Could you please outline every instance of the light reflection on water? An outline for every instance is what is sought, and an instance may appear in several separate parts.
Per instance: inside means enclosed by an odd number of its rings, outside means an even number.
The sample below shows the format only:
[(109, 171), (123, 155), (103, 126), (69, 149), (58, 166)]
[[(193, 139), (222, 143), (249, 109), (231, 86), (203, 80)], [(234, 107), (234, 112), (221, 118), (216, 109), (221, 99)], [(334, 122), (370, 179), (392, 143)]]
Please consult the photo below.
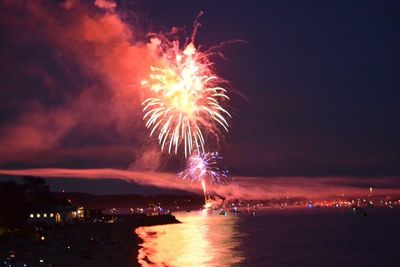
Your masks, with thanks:
[(172, 266), (176, 267), (199, 266), (232, 266), (239, 265), (244, 259), (237, 249), (240, 245), (240, 240), (243, 235), (237, 230), (237, 223), (240, 218), (235, 216), (222, 216), (215, 212), (203, 210), (187, 213), (176, 214), (177, 219), (183, 224), (176, 224), (137, 228), (136, 232), (144, 241), (139, 251), (138, 260), (141, 266)]

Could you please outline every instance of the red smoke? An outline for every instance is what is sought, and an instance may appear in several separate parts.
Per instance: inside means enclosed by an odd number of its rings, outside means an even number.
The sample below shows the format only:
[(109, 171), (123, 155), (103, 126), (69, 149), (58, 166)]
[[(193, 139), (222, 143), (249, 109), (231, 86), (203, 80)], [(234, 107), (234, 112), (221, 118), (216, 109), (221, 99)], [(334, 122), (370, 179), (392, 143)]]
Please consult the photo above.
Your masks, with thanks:
[[(83, 79), (78, 88), (70, 88), (51, 74), (51, 69), (41, 66), (41, 57), (28, 68), (17, 64), (16, 69), (24, 69), (21, 80), (28, 74), (32, 76), (32, 69), (39, 69), (40, 73), (35, 70), (35, 75), (44, 80), (43, 95), (55, 98), (61, 103), (55, 107), (38, 100), (30, 101), (16, 100), (19, 106), (18, 110), (23, 110), (15, 119), (0, 128), (0, 162), (9, 161), (31, 162), (44, 152), (58, 154), (60, 150), (73, 149), (63, 147), (63, 143), (73, 132), (80, 132), (79, 137), (84, 144), (94, 136), (99, 136), (105, 140), (120, 140), (124, 144), (116, 145), (111, 141), (102, 148), (119, 146), (132, 148), (133, 143), (141, 143), (145, 132), (139, 111), (142, 92), (138, 86), (140, 77), (145, 77), (150, 65), (151, 57), (146, 45), (146, 39), (135, 32), (134, 28), (123, 21), (118, 13), (114, 11), (116, 6), (113, 1), (97, 0), (94, 5), (86, 5), (78, 1), (67, 1), (61, 4), (49, 3), (45, 1), (4, 1), (1, 5), (2, 10), (0, 16), (4, 28), (11, 29), (14, 38), (12, 43), (19, 46), (39, 43), (51, 51), (52, 59), (71, 76)], [(17, 86), (27, 88), (20, 95), (29, 95), (31, 84), (26, 83)], [(3, 87), (4, 93), (18, 95), (15, 89)], [(76, 152), (84, 152), (79, 144), (75, 144)], [(104, 128), (113, 132), (108, 133)], [(142, 151), (136, 149), (138, 154)]]
[[(229, 199), (265, 199), (289, 197), (300, 197), (310, 199), (332, 198), (343, 194), (347, 197), (362, 197), (368, 194), (369, 187), (374, 187), (375, 194), (379, 195), (400, 194), (400, 184), (396, 183), (396, 179), (391, 177), (368, 178), (346, 177), (324, 177), (326, 178), (315, 177), (311, 178), (303, 177), (236, 177), (236, 183), (228, 185), (219, 185), (207, 184), (207, 190), (218, 194)], [(97, 179), (108, 179), (112, 178), (130, 181), (140, 184), (154, 186), (167, 189), (179, 189), (202, 194), (202, 189), (199, 183), (191, 183), (177, 178), (176, 174), (166, 173), (133, 171), (110, 169), (89, 169), (85, 170), (71, 169), (32, 169), (30, 170), (0, 170), (0, 174), (9, 175), (29, 175), (45, 177), (51, 177)], [(391, 188), (386, 188), (389, 184)]]

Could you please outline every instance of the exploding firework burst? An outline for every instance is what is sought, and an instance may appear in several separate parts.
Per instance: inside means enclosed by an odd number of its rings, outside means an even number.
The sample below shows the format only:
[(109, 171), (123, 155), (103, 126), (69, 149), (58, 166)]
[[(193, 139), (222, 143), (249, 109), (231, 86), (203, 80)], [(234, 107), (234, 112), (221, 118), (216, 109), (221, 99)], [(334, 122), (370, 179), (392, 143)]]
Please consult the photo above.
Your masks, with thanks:
[(228, 171), (224, 168), (219, 167), (218, 162), (223, 158), (216, 152), (211, 152), (198, 155), (200, 154), (194, 154), (189, 157), (186, 168), (184, 171), (178, 174), (178, 177), (185, 180), (189, 180), (193, 182), (201, 182), (204, 190), (205, 183), (224, 184), (229, 184), (231, 180), (228, 175)]
[(158, 66), (152, 66), (149, 78), (141, 82), (142, 86), (150, 91), (152, 96), (142, 102), (144, 114), (143, 118), (146, 122), (146, 127), (150, 129), (150, 136), (158, 133), (158, 140), (162, 150), (168, 148), (168, 153), (178, 153), (178, 147), (182, 145), (185, 157), (190, 156), (194, 150), (199, 154), (204, 154), (205, 136), (211, 134), (217, 137), (220, 128), (228, 131), (227, 117), (231, 117), (228, 111), (222, 107), (222, 102), (229, 99), (227, 92), (221, 85), (221, 80), (212, 70), (212, 64), (209, 59), (209, 53), (204, 53), (197, 51), (192, 41), (181, 51), (178, 40), (172, 42), (160, 37), (154, 37), (151, 45), (159, 52), (160, 58)]

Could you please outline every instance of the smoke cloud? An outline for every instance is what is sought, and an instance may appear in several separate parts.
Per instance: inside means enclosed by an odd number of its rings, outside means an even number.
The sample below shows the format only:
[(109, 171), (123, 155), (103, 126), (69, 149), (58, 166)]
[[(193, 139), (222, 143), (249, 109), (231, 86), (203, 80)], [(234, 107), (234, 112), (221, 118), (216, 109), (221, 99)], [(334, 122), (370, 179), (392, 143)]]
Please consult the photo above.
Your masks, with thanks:
[[(339, 195), (352, 196), (366, 196), (370, 187), (374, 187), (375, 193), (381, 195), (400, 194), (400, 181), (395, 177), (364, 178), (350, 177), (269, 177), (236, 177), (235, 182), (229, 185), (221, 185), (211, 184), (207, 185), (207, 191), (214, 193), (229, 199), (246, 199), (250, 200), (259, 199), (265, 199), (289, 197), (298, 197), (310, 199), (331, 198)], [(89, 169), (85, 170), (71, 169), (32, 169), (28, 170), (0, 170), (0, 174), (9, 175), (29, 175), (53, 178), (73, 178), (96, 179), (109, 179), (111, 178), (134, 182), (143, 185), (148, 185), (166, 189), (177, 189), (202, 194), (202, 189), (200, 184), (178, 179), (176, 175), (171, 173), (120, 170), (114, 169)]]
[[(0, 163), (5, 165), (10, 162), (24, 162), (28, 164), (38, 164), (36, 158), (46, 153), (54, 156), (46, 163), (65, 165), (63, 156), (67, 153), (72, 153), (76, 162), (89, 159), (88, 151), (99, 150), (112, 163), (121, 151), (132, 151), (126, 153), (127, 160), (120, 163), (126, 167), (133, 161), (140, 162), (139, 145), (148, 139), (141, 116), (141, 101), (144, 97), (139, 85), (139, 80), (146, 76), (152, 61), (151, 51), (147, 48), (145, 36), (130, 23), (125, 22), (122, 15), (116, 12), (116, 3), (112, 1), (96, 0), (94, 5), (71, 0), (60, 3), (49, 3), (45, 1), (3, 1), (1, 5), (0, 19), (4, 33), (5, 45), (10, 47), (2, 56), (10, 67), (4, 73), (8, 78), (1, 79), (2, 113), (7, 113), (8, 120), (0, 122)], [(146, 153), (147, 161), (150, 154)], [(152, 154), (157, 160), (158, 155)]]

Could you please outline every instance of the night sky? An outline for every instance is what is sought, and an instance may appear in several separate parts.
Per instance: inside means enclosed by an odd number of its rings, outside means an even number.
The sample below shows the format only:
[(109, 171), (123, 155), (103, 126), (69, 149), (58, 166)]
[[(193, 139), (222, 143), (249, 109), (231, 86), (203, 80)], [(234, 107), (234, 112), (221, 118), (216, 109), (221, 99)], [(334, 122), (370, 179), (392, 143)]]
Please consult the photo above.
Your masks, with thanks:
[(224, 156), (224, 164), (234, 175), (249, 176), (396, 176), (400, 174), (400, 74), (400, 2), (394, 1), (119, 1), (115, 11), (94, 5), (92, 1), (79, 2), (75, 1), (2, 1), (0, 9), (0, 127), (0, 169), (17, 169), (51, 167), (70, 168), (112, 168), (175, 172), (183, 167), (182, 158), (160, 154), (157, 142), (150, 138), (141, 118), (140, 101), (142, 94), (137, 84), (149, 63), (143, 48), (148, 41), (147, 32), (167, 32), (173, 27), (180, 27), (183, 37), (190, 35), (193, 22), (200, 10), (204, 11), (196, 41), (201, 50), (229, 40), (246, 40), (224, 46), (221, 50), (227, 60), (215, 58), (215, 67), (218, 74), (229, 81), (233, 91), (229, 111), (234, 114), (229, 135), (223, 137), (219, 150)]

